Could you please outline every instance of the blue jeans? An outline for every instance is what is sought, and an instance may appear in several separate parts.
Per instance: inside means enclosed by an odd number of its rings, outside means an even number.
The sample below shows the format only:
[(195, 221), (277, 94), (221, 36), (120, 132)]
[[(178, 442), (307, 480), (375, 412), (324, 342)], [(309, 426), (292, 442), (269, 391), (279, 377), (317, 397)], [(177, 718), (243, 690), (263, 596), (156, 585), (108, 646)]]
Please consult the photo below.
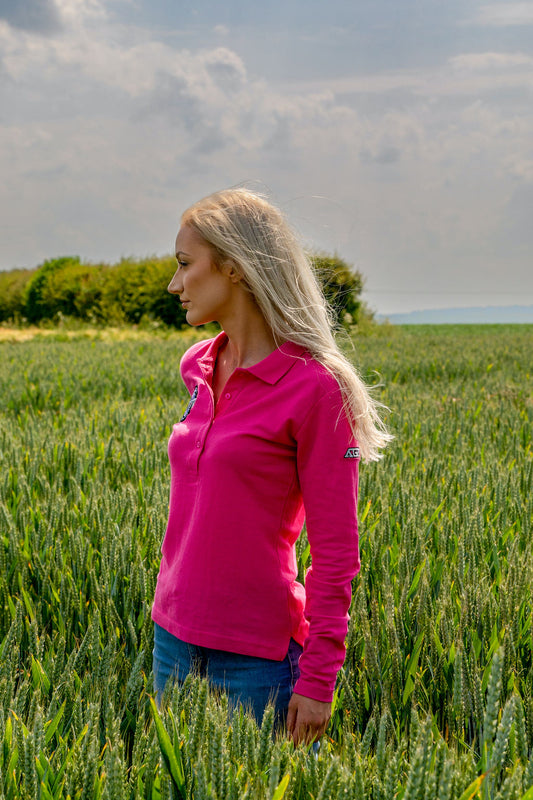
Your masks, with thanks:
[(235, 707), (239, 702), (252, 711), (260, 725), (267, 702), (271, 700), (275, 706), (277, 724), (285, 722), (289, 700), (300, 673), (298, 663), (303, 647), (291, 638), (287, 654), (282, 662), (193, 645), (182, 641), (154, 623), (154, 643), (153, 658), (154, 690), (160, 698), (168, 680), (177, 678), (180, 683), (192, 671), (208, 679), (211, 686), (227, 693), (231, 706)]

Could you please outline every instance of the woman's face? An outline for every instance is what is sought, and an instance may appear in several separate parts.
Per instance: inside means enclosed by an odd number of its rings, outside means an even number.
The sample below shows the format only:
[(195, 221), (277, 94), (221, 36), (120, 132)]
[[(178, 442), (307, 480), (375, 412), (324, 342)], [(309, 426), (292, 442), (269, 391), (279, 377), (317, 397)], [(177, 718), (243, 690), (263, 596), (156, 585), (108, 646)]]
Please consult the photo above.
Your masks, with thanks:
[(168, 287), (168, 291), (179, 296), (186, 313), (187, 322), (194, 326), (216, 321), (220, 323), (233, 311), (237, 283), (232, 278), (233, 270), (219, 268), (215, 265), (211, 248), (194, 228), (184, 224), (180, 229), (176, 241), (176, 256), (178, 267)]

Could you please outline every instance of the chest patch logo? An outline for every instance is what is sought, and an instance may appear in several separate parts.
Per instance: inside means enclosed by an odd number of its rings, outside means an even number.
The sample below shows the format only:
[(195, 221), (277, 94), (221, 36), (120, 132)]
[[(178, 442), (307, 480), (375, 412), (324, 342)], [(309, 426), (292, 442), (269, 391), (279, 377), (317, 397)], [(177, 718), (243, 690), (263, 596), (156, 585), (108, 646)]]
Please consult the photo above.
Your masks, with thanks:
[(187, 417), (191, 411), (195, 403), (198, 396), (198, 386), (196, 386), (191, 396), (190, 400), (182, 417), (179, 422), (183, 422)]
[(350, 447), (352, 448), (348, 448), (344, 456), (344, 458), (351, 458), (358, 459), (360, 456), (360, 451), (359, 447)]

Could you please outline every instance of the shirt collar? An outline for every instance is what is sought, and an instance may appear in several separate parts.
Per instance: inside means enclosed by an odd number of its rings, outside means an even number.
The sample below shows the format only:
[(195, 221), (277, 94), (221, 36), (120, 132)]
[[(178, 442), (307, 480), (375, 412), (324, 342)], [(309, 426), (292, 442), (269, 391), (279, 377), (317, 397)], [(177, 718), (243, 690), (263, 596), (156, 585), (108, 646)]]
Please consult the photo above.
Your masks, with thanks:
[(288, 371), (294, 365), (296, 358), (302, 358), (306, 352), (305, 348), (292, 342), (285, 342), (278, 348), (261, 361), (245, 370), (263, 381), (272, 385), (276, 384)]
[[(308, 354), (304, 347), (292, 342), (286, 342), (258, 363), (247, 368), (238, 368), (236, 372), (240, 371), (249, 373), (266, 383), (274, 385), (287, 373), (297, 358), (301, 358)], [(204, 355), (199, 358), (199, 363), (204, 373), (212, 372), (218, 352), (227, 339), (226, 333), (223, 331), (213, 339)]]
[(207, 349), (203, 355), (199, 357), (198, 362), (202, 368), (212, 369), (217, 357), (220, 348), (227, 339), (227, 337), (224, 331), (222, 331), (213, 339), (209, 340)]

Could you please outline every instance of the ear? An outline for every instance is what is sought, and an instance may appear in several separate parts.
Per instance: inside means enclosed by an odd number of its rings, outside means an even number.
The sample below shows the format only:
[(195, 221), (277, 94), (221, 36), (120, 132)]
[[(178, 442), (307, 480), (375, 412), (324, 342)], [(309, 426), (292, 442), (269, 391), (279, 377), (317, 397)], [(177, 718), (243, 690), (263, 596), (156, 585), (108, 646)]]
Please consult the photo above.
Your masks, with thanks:
[(243, 277), (239, 269), (237, 264), (232, 259), (228, 259), (223, 262), (222, 267), (222, 271), (231, 281), (231, 282), (236, 284), (240, 282)]

